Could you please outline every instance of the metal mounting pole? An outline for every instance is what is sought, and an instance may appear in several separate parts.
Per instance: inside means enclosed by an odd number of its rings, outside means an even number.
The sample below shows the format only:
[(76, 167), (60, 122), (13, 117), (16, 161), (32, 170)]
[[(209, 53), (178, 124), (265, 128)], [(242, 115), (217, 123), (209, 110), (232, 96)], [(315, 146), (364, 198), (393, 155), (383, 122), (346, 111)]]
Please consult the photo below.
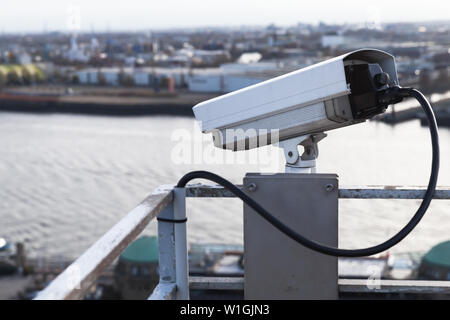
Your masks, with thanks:
[[(187, 237), (186, 226), (186, 222), (182, 222), (180, 223), (175, 223), (174, 229), (175, 237), (176, 274), (177, 294), (177, 300), (189, 300), (189, 290), (188, 267)], [(185, 202), (186, 192), (185, 188), (174, 188), (174, 198), (173, 202), (174, 210), (174, 219), (179, 221), (186, 220), (186, 200)]]
[[(163, 299), (167, 296), (175, 295), (176, 289), (176, 266), (175, 243), (175, 224), (165, 221), (158, 221), (158, 236), (159, 258), (159, 283), (157, 287), (149, 298), (151, 300)], [(169, 220), (174, 220), (174, 212), (173, 199), (157, 217)]]
[(158, 215), (159, 266), (160, 281), (158, 286), (155, 291), (149, 299), (160, 299), (163, 297), (174, 296), (178, 300), (189, 300), (188, 259), (187, 244), (186, 221), (186, 207), (185, 202), (186, 190), (183, 188), (173, 188), (173, 201)]

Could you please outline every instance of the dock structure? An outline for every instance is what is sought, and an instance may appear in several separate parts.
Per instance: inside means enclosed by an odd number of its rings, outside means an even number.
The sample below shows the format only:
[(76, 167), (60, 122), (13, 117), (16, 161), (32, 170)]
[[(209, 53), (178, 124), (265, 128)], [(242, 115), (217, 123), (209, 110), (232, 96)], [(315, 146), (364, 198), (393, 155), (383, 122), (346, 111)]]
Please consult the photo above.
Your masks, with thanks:
[(193, 116), (192, 110), (192, 106), (204, 100), (212, 98), (217, 94), (190, 93), (189, 92), (172, 94), (168, 93), (162, 93), (144, 96), (139, 92), (130, 91), (119, 95), (115, 91), (104, 89), (102, 92), (88, 91), (84, 94), (39, 94), (38, 92), (33, 94), (25, 94), (21, 91), (17, 92), (0, 92), (0, 111), (12, 112), (39, 113), (83, 114), (90, 115), (132, 116), (153, 115), (164, 115)]
[[(396, 110), (394, 105), (390, 112), (385, 113), (377, 116), (378, 120), (389, 124), (393, 124), (400, 123), (416, 119), (425, 120), (422, 108), (419, 106), (415, 106), (402, 110)], [(436, 119), (439, 126), (444, 125), (448, 126), (448, 116), (450, 108), (450, 99), (447, 98), (436, 102), (432, 103), (433, 108), (436, 114)]]
[[(245, 278), (239, 277), (189, 277), (187, 258), (186, 225), (185, 221), (186, 217), (185, 197), (209, 198), (216, 197), (234, 197), (232, 193), (220, 186), (195, 184), (182, 189), (171, 186), (163, 186), (157, 189), (135, 208), (126, 215), (55, 279), (35, 298), (39, 300), (52, 299), (81, 299), (101, 274), (133, 241), (151, 221), (158, 219), (160, 279), (158, 285), (148, 299), (153, 300), (188, 299), (190, 290), (244, 291)], [(377, 285), (368, 285), (367, 279), (338, 279), (339, 299), (354, 295), (376, 297), (387, 295), (399, 295), (405, 297), (430, 295), (441, 295), (447, 297), (450, 293), (450, 281), (398, 280), (378, 280)], [(421, 199), (425, 192), (425, 188), (416, 188), (393, 186), (340, 188), (338, 192), (339, 198), (352, 199)], [(434, 199), (450, 200), (450, 188), (438, 187), (435, 192)]]

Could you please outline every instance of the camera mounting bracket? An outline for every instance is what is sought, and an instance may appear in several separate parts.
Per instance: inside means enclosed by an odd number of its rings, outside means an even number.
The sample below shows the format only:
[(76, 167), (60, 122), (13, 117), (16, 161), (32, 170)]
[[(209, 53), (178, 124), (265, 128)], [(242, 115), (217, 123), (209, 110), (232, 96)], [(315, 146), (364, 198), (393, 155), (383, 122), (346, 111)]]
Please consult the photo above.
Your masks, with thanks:
[[(327, 136), (325, 133), (313, 133), (292, 138), (278, 142), (278, 146), (284, 150), (284, 155), (286, 160), (285, 173), (316, 173), (316, 160), (319, 154), (318, 147), (318, 142)], [(303, 146), (304, 152), (300, 155), (298, 148), (299, 145)]]

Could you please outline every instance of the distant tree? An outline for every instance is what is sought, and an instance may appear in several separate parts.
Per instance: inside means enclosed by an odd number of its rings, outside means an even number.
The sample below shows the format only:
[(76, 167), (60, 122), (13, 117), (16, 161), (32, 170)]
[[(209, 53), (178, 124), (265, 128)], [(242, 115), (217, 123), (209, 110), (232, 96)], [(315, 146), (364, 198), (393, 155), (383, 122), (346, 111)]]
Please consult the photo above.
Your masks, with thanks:
[(22, 80), (21, 76), (17, 70), (15, 69), (13, 69), (9, 71), (7, 77), (7, 83), (11, 85), (16, 85), (21, 84)]
[(242, 54), (242, 51), (236, 48), (236, 47), (235, 43), (233, 43), (231, 48), (230, 50), (230, 54), (232, 59), (235, 60)]
[(433, 90), (431, 87), (432, 82), (431, 79), (430, 72), (426, 70), (421, 70), (418, 81), (418, 84), (419, 88), (423, 93), (428, 94), (432, 92)]
[(448, 66), (450, 63), (450, 53), (448, 52), (442, 52), (444, 53), (439, 53), (434, 55), (433, 57), (433, 61), (436, 65), (437, 64)]
[(35, 66), (34, 69), (34, 80), (38, 83), (42, 83), (45, 79), (44, 73), (43, 73), (41, 69)]
[(68, 83), (72, 80), (70, 75), (66, 72), (67, 73), (62, 73), (57, 69), (52, 73), (51, 78), (52, 82), (57, 83)]
[(0, 72), (0, 89), (1, 89), (6, 85), (7, 81), (7, 77), (6, 73), (5, 73), (1, 71)]
[(34, 75), (30, 70), (30, 69), (24, 66), (21, 71), (22, 71), (22, 75), (23, 83), (26, 84), (30, 84), (34, 82)]
[(121, 85), (123, 85), (124, 82), (126, 77), (126, 73), (124, 71), (123, 67), (120, 67), (119, 73), (118, 76), (118, 83)]
[(99, 70), (97, 76), (98, 80), (98, 84), (101, 86), (105, 86), (107, 83), (105, 75), (100, 71)]
[(128, 87), (133, 86), (135, 85), (135, 81), (133, 76), (130, 74), (125, 73), (124, 69), (121, 67), (119, 71), (118, 80), (120, 85), (122, 86), (126, 86)]
[(126, 75), (125, 75), (122, 81), (121, 85), (125, 86), (130, 87), (135, 85), (135, 81), (133, 76), (128, 74)]
[(55, 83), (58, 83), (62, 81), (63, 76), (59, 70), (57, 69), (55, 69), (51, 75), (51, 81)]
[(8, 63), (13, 63), (11, 62), (15, 61), (16, 58), (14, 53), (13, 52), (9, 52), (8, 57)]
[(169, 84), (169, 79), (167, 77), (163, 77), (160, 79), (159, 86), (162, 88), (167, 89)]
[(75, 84), (79, 84), (80, 82), (78, 75), (77, 76), (76, 74), (72, 76), (72, 83)]
[(435, 91), (441, 92), (445, 92), (449, 90), (450, 90), (450, 79), (447, 68), (444, 68), (440, 70), (437, 77), (434, 82), (435, 86), (434, 86), (436, 90)]

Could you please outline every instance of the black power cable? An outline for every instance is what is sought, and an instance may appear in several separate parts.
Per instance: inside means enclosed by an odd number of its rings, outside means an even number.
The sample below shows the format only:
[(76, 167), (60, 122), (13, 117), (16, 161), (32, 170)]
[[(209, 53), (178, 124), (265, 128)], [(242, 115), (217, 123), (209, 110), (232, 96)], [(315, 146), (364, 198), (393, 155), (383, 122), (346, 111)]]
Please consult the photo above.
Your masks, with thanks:
[(386, 90), (384, 94), (380, 97), (381, 101), (385, 102), (393, 101), (398, 102), (399, 98), (410, 97), (414, 97), (421, 105), (428, 121), (428, 125), (430, 130), (432, 147), (432, 164), (430, 177), (425, 195), (420, 206), (410, 221), (396, 234), (386, 241), (378, 245), (361, 249), (342, 249), (328, 246), (311, 240), (293, 230), (272, 215), (246, 194), (232, 183), (225, 179), (213, 173), (205, 171), (195, 171), (188, 173), (181, 178), (176, 186), (183, 189), (189, 181), (198, 178), (210, 180), (221, 185), (230, 191), (242, 200), (266, 220), (279, 230), (295, 241), (308, 248), (315, 251), (332, 256), (353, 257), (370, 256), (387, 250), (401, 241), (416, 227), (424, 215), (433, 197), (437, 182), (439, 167), (439, 152), (438, 129), (435, 117), (431, 106), (421, 92), (411, 88), (403, 88), (396, 86)]

